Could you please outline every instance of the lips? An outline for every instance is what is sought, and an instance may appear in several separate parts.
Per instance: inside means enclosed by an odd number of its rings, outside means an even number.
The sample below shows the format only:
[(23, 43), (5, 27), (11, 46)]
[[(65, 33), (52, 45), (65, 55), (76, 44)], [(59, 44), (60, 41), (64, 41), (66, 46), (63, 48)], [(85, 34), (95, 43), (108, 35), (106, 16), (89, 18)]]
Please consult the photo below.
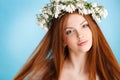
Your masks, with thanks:
[(78, 46), (82, 46), (87, 45), (85, 44), (89, 41), (85, 40), (87, 41), (82, 41), (78, 43)]

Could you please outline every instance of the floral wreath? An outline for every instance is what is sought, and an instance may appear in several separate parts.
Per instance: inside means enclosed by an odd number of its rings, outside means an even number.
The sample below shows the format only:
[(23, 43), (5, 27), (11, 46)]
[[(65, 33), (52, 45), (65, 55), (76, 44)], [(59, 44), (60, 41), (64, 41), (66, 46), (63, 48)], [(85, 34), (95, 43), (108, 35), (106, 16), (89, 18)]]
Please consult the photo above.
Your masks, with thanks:
[(96, 22), (100, 22), (103, 16), (103, 19), (104, 17), (105, 19), (108, 13), (106, 9), (101, 5), (95, 2), (87, 2), (87, 0), (50, 0), (52, 1), (41, 9), (42, 14), (38, 14), (37, 17), (38, 24), (44, 29), (48, 29), (47, 30), (49, 29), (51, 24), (51, 20), (54, 18), (59, 18), (65, 14), (66, 13), (72, 13), (76, 10), (78, 10), (79, 14), (83, 14), (81, 15), (85, 14), (83, 15), (91, 14), (93, 18)]

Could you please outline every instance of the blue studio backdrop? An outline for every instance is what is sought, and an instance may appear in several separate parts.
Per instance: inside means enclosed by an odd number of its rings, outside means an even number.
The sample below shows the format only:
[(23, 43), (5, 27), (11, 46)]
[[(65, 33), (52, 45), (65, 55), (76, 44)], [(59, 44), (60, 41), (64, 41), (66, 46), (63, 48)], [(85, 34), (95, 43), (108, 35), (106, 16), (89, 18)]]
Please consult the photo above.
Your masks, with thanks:
[[(45, 34), (47, 32), (40, 27), (36, 25), (36, 14), (38, 14), (41, 7), (42, 7), (47, 3), (49, 3), (49, 0), (1, 0), (0, 3), (0, 80), (12, 80), (15, 75), (23, 65), (36, 47)], [(102, 30), (104, 34), (114, 53), (120, 65), (120, 34), (120, 17), (119, 13), (120, 11), (119, 6), (120, 0), (109, 0), (111, 1), (105, 0), (88, 0), (91, 1), (96, 1), (99, 3), (100, 3), (105, 6), (105, 7), (108, 11), (108, 15), (106, 19), (103, 19), (101, 23), (99, 23), (100, 27)]]

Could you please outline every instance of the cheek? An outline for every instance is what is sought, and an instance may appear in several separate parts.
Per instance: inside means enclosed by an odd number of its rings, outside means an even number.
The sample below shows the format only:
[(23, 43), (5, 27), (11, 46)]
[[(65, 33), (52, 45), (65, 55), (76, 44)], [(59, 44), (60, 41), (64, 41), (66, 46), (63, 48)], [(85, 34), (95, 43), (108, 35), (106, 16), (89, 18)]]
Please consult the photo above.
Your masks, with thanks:
[(69, 38), (71, 39), (66, 39), (66, 43), (70, 48), (70, 46), (74, 46), (76, 43), (77, 42), (75, 38)]
[(92, 34), (91, 30), (88, 34), (88, 36), (91, 40), (92, 38)]
[(88, 39), (92, 45), (92, 32), (90, 31), (89, 30), (87, 35)]
[(90, 29), (88, 29), (85, 31), (84, 38), (87, 39), (90, 43), (91, 45), (92, 43), (92, 33)]
[(87, 29), (86, 32), (87, 37), (91, 39), (92, 39), (92, 33), (90, 29)]

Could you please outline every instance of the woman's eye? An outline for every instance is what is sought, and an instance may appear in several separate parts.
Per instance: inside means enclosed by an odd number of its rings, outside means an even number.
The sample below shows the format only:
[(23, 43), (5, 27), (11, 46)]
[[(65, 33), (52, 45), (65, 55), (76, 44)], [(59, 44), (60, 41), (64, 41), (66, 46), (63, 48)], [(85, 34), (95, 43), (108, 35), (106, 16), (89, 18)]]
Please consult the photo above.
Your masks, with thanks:
[(66, 33), (66, 35), (68, 35), (72, 33), (72, 30), (67, 30)]
[(88, 27), (89, 27), (89, 24), (85, 24), (84, 23), (83, 28)]

